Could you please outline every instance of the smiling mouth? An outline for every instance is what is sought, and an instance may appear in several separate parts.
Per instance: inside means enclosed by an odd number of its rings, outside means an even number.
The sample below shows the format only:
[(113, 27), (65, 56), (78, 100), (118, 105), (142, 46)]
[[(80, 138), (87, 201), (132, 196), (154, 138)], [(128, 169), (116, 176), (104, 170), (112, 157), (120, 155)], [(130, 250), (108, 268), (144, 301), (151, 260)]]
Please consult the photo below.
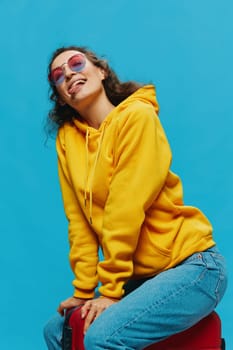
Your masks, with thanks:
[(79, 91), (84, 84), (86, 83), (86, 79), (77, 79), (79, 80), (75, 80), (68, 89), (68, 93), (71, 95)]

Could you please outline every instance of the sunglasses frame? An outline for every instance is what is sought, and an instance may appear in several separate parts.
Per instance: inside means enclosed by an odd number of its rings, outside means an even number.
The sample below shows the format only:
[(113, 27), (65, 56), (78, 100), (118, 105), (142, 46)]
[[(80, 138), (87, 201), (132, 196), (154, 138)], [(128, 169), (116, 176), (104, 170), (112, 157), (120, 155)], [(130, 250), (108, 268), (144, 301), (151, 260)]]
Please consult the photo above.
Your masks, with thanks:
[[(68, 60), (61, 65), (55, 68), (49, 73), (48, 78), (49, 81), (52, 85), (57, 86), (61, 84), (65, 79), (65, 76), (63, 66), (67, 64), (70, 70), (72, 70), (74, 72), (82, 72), (86, 65), (86, 58), (84, 54), (82, 53), (77, 53), (73, 55), (68, 59)], [(82, 64), (81, 69), (72, 69), (75, 67), (73, 67), (68, 63), (76, 56), (82, 56), (83, 60), (83, 66)], [(58, 83), (56, 83), (52, 77), (53, 76), (53, 72), (57, 70), (61, 70), (63, 75), (63, 80)]]

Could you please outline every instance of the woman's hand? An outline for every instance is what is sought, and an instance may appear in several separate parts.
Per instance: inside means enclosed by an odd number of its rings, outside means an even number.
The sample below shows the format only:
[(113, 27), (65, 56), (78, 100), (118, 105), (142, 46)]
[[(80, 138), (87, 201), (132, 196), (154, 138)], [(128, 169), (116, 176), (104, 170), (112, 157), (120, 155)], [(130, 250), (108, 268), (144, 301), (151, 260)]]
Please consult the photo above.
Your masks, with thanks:
[(61, 302), (57, 310), (63, 317), (64, 313), (64, 310), (67, 309), (82, 305), (88, 300), (86, 299), (82, 299), (74, 297), (71, 297)]
[(118, 300), (111, 299), (106, 297), (98, 297), (100, 298), (89, 300), (88, 300), (82, 308), (81, 310), (81, 314), (82, 318), (87, 318), (85, 319), (84, 328), (84, 334), (85, 334), (91, 323), (106, 309), (111, 305), (117, 302)]

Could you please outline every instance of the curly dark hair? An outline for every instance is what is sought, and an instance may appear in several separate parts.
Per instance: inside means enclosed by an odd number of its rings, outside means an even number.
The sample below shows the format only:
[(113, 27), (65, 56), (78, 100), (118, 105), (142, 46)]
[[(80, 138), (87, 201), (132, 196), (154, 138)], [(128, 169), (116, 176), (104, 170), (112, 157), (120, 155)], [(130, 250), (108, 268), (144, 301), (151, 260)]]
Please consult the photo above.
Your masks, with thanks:
[[(141, 87), (143, 85), (136, 82), (131, 81), (125, 82), (121, 82), (113, 70), (109, 66), (106, 60), (100, 58), (96, 56), (96, 54), (85, 47), (72, 46), (68, 46), (59, 48), (53, 53), (48, 66), (48, 76), (51, 71), (51, 66), (55, 58), (62, 53), (66, 51), (73, 50), (81, 52), (96, 66), (103, 69), (106, 73), (106, 77), (103, 81), (103, 85), (107, 96), (111, 103), (116, 106), (125, 99)], [(55, 130), (62, 126), (66, 122), (72, 122), (72, 119), (75, 118), (82, 119), (78, 112), (68, 105), (67, 104), (63, 105), (59, 102), (59, 95), (57, 91), (55, 86), (50, 82), (50, 99), (53, 105), (52, 109), (49, 111), (48, 116), (45, 127), (46, 131), (49, 135), (53, 134)]]

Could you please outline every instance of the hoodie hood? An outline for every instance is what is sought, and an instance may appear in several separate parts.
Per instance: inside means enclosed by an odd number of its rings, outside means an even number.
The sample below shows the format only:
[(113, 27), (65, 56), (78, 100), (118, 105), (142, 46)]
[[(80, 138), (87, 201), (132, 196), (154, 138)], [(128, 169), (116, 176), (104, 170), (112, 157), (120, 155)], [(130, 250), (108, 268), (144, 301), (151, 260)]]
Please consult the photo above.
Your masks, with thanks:
[(111, 122), (112, 118), (121, 111), (128, 107), (131, 103), (135, 102), (135, 100), (143, 102), (153, 106), (157, 115), (159, 112), (159, 107), (156, 96), (156, 91), (154, 85), (145, 85), (137, 90), (132, 94), (115, 107), (106, 117), (104, 121), (102, 123), (99, 129), (96, 129), (89, 126), (85, 120), (80, 120), (76, 118), (73, 118), (73, 122), (78, 129), (83, 133), (86, 134), (88, 128), (90, 134), (91, 133), (101, 133), (102, 129), (106, 127), (105, 126)]
[(158, 103), (156, 97), (156, 91), (154, 86), (152, 85), (145, 85), (144, 87), (140, 88), (126, 99), (118, 105), (119, 107), (124, 106), (126, 106), (136, 100), (141, 101), (148, 104), (153, 106), (157, 115), (159, 112), (159, 108)]

